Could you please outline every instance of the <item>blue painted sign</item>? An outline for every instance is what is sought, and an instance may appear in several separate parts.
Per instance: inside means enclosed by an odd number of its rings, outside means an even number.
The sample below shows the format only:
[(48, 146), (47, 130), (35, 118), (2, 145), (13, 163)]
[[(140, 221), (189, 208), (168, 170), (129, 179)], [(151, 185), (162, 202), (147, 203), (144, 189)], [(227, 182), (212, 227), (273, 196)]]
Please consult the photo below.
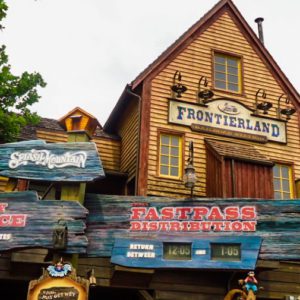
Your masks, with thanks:
[(37, 193), (32, 191), (20, 192), (0, 193), (0, 251), (24, 248), (33, 248), (35, 247), (53, 249), (53, 231), (60, 222), (63, 221), (68, 230), (68, 236), (66, 253), (85, 253), (88, 241), (85, 235), (85, 222), (88, 211), (80, 203), (76, 201), (38, 200)]
[[(259, 237), (212, 237), (205, 239), (194, 239), (186, 237), (174, 237), (166, 241), (160, 238), (154, 240), (144, 239), (132, 239), (116, 238), (112, 251), (111, 262), (120, 265), (130, 267), (153, 268), (186, 268), (209, 269), (231, 269), (244, 270), (255, 269), (255, 267), (262, 239)], [(221, 251), (217, 255), (212, 252), (217, 249)]]
[(102, 164), (99, 157), (95, 143), (86, 142), (70, 143), (58, 143), (48, 144), (40, 140), (14, 143), (0, 145), (0, 176), (33, 180), (54, 181), (83, 182), (93, 181), (97, 178), (101, 178), (105, 176)]
[[(91, 257), (111, 257), (116, 242), (120, 239), (166, 242), (170, 241), (174, 243), (186, 240), (192, 243), (199, 241), (213, 244), (213, 238), (235, 238), (238, 245), (239, 239), (260, 237), (262, 241), (258, 255), (259, 259), (278, 260), (300, 260), (300, 200), (268, 200), (246, 199), (205, 199), (201, 198), (185, 199), (179, 199), (160, 197), (117, 196), (88, 194), (85, 201), (85, 205), (89, 211), (87, 222), (87, 235), (89, 242), (86, 254)], [(215, 246), (214, 257), (220, 255), (222, 248)], [(224, 256), (228, 249), (224, 246)]]

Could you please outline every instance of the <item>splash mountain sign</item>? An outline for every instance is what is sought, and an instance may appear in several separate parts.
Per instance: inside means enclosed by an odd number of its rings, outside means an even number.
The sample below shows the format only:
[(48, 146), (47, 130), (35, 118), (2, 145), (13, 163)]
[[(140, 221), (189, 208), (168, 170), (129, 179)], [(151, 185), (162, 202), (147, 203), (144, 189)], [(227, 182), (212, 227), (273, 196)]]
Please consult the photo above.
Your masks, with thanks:
[(14, 143), (0, 145), (0, 175), (6, 177), (27, 179), (32, 180), (55, 181), (82, 182), (87, 182), (92, 181), (98, 178), (104, 177), (104, 171), (95, 144), (90, 142), (66, 143), (62, 143), (48, 144), (40, 140), (33, 141)]

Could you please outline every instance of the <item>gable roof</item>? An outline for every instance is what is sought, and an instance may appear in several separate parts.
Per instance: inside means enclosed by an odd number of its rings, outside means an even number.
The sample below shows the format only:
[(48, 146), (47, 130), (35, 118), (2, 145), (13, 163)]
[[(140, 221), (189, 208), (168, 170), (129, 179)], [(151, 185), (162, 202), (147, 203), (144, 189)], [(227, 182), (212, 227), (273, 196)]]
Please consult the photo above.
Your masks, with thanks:
[(70, 111), (58, 120), (58, 123), (62, 126), (64, 126), (64, 123), (66, 119), (70, 116), (72, 116), (75, 112), (79, 111), (81, 113), (85, 115), (91, 119), (96, 123), (96, 126), (102, 129), (102, 127), (97, 118), (92, 115), (86, 111), (79, 107), (76, 107)]
[(274, 77), (283, 89), (287, 95), (289, 95), (295, 106), (300, 110), (300, 95), (288, 79), (271, 55), (248, 24), (237, 8), (231, 0), (221, 0), (197, 22), (191, 27), (168, 48), (151, 64), (132, 81), (131, 86), (133, 90), (138, 86), (149, 76), (159, 69), (161, 66), (169, 63), (169, 57), (177, 54), (183, 50), (183, 48), (191, 42), (194, 36), (198, 35), (202, 32), (222, 14), (226, 11), (229, 13), (238, 26), (242, 31), (244, 35), (255, 50), (260, 58), (262, 59), (269, 68)]

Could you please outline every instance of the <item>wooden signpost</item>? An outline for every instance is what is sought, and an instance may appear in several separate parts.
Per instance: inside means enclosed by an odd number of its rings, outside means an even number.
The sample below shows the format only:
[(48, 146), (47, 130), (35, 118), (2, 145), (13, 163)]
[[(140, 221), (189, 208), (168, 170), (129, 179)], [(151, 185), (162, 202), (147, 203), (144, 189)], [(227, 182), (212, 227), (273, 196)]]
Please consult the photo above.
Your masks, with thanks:
[(55, 230), (63, 222), (67, 229), (67, 244), (64, 251), (67, 253), (85, 253), (88, 241), (85, 235), (85, 221), (88, 211), (79, 202), (73, 201), (38, 200), (37, 192), (28, 191), (24, 192), (20, 192), (0, 193), (0, 251), (5, 251), (14, 249), (29, 248), (41, 248), (54, 249), (53, 235)]
[(105, 176), (102, 164), (99, 157), (95, 143), (89, 142), (63, 143), (48, 144), (40, 140), (33, 141), (14, 143), (0, 145), (0, 176), (23, 179), (62, 182), (89, 182)]

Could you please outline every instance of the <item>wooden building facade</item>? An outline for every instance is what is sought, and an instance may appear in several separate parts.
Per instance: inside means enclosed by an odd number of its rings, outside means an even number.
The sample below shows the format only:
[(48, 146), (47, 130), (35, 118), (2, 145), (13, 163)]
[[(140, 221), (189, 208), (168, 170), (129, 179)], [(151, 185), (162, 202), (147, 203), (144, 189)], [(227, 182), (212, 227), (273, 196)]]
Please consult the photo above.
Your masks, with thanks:
[[(261, 290), (256, 295), (257, 299), (300, 299), (300, 202), (296, 200), (300, 193), (300, 125), (299, 120), (300, 96), (279, 67), (261, 41), (252, 30), (231, 0), (221, 0), (129, 84), (125, 88), (103, 128), (94, 117), (80, 108), (76, 108), (59, 120), (44, 119), (37, 127), (27, 127), (22, 134), (22, 140), (42, 139), (50, 143), (91, 141), (96, 144), (106, 177), (84, 185), (85, 198), (80, 200), (89, 210), (86, 233), (89, 243), (86, 254), (80, 254), (77, 266), (77, 274), (84, 277), (93, 269), (97, 278), (97, 285), (90, 293), (90, 299), (204, 300), (245, 299), (241, 291), (237, 299), (227, 293), (233, 289), (239, 289), (238, 280), (245, 277), (248, 270), (255, 269)], [(3, 283), (7, 280), (29, 280), (38, 273), (38, 269), (48, 261), (49, 251), (42, 249), (29, 249), (0, 255), (0, 278)], [(171, 265), (156, 261), (151, 264), (134, 262), (124, 249), (135, 247), (158, 248), (157, 252), (146, 252), (147, 258), (161, 257), (163, 252), (160, 242), (164, 239), (175, 247), (179, 243), (188, 243), (196, 256), (186, 259), (192, 262), (202, 255), (210, 261), (199, 261), (192, 267), (175, 256)], [(241, 245), (238, 251), (250, 250), (252, 265), (244, 264), (248, 254), (231, 264), (226, 259), (217, 268), (205, 255), (212, 254), (211, 245), (223, 243), (227, 237), (232, 246)], [(45, 199), (63, 199), (66, 194), (62, 182), (52, 183), (41, 180), (25, 185)], [(225, 218), (221, 230), (218, 224), (200, 230), (201, 223), (187, 223), (195, 208), (208, 214), (213, 208)], [(233, 217), (235, 207), (257, 207), (257, 217), (243, 220), (241, 216)], [(196, 181), (191, 190), (184, 181), (188, 165), (195, 169)], [(151, 211), (146, 217), (133, 224), (129, 216), (138, 207), (140, 212)], [(246, 223), (245, 232), (237, 227), (242, 223), (228, 224), (237, 220), (256, 223), (258, 229), (251, 227), (255, 223)], [(26, 264), (32, 267), (21, 276), (11, 272), (23, 268)], [(7, 179), (3, 177), (0, 184), (1, 191), (8, 190)], [(254, 241), (243, 249), (246, 238)], [(149, 225), (151, 221), (168, 222), (168, 226), (162, 223)], [(172, 215), (172, 209), (180, 209), (180, 213)], [(206, 241), (211, 246), (196, 247)], [(227, 204), (232, 216), (226, 217)], [(224, 230), (230, 226), (238, 226), (233, 230)], [(187, 251), (184, 245), (181, 251)]]

